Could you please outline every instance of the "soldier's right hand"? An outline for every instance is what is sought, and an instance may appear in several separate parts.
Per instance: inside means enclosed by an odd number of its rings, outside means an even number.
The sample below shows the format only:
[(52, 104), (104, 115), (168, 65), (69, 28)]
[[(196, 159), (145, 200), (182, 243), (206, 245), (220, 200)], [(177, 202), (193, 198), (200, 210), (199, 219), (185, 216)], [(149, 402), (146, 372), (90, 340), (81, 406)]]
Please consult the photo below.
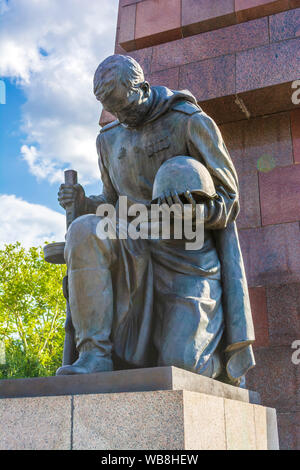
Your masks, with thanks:
[(85, 192), (83, 188), (80, 184), (70, 185), (65, 184), (61, 184), (59, 190), (58, 195), (58, 199), (59, 203), (64, 209), (69, 205), (73, 203), (77, 203), (75, 205), (82, 206), (85, 200)]

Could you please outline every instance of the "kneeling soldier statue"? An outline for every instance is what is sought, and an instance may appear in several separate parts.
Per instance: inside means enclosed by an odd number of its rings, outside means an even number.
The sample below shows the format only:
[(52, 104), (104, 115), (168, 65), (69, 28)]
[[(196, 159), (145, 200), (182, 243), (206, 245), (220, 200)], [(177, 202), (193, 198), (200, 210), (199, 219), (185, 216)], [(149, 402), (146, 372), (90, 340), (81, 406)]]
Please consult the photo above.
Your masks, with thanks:
[[(97, 68), (94, 79), (94, 93), (105, 109), (118, 119), (102, 128), (96, 141), (103, 189), (102, 195), (87, 197), (81, 185), (62, 184), (59, 191), (59, 201), (63, 208), (76, 201), (79, 216), (72, 222), (67, 232), (64, 256), (68, 270), (68, 296), (78, 358), (73, 364), (65, 365), (58, 369), (57, 375), (94, 373), (113, 370), (119, 362), (130, 368), (161, 366), (174, 366), (239, 386), (243, 383), (246, 372), (255, 365), (251, 344), (255, 340), (247, 285), (235, 222), (239, 211), (239, 194), (237, 174), (218, 128), (212, 119), (198, 106), (195, 98), (187, 91), (172, 91), (163, 86), (152, 87), (145, 80), (143, 70), (135, 60), (128, 56), (114, 55), (104, 60)], [(120, 196), (126, 196), (129, 209), (132, 204), (144, 204), (149, 210), (154, 198), (159, 205), (190, 204), (194, 218), (199, 201), (204, 207), (204, 236), (201, 248), (186, 250), (186, 239), (136, 239), (121, 237), (99, 237), (97, 229), (101, 217), (96, 213), (98, 206), (110, 204), (117, 208)], [(156, 180), (156, 174), (165, 163), (164, 177)], [(177, 156), (183, 156), (173, 164), (165, 165), (167, 161)]]

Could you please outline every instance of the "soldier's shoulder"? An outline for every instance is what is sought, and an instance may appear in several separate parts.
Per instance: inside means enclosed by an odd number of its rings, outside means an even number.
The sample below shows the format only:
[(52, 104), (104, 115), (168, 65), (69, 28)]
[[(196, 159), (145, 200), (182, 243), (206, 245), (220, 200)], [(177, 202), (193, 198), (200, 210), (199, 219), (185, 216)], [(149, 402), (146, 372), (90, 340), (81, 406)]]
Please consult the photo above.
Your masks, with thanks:
[(191, 126), (199, 126), (207, 128), (216, 128), (217, 126), (215, 122), (212, 117), (211, 117), (202, 110), (200, 110), (199, 113), (195, 113), (190, 117), (189, 121)]
[(181, 101), (172, 106), (172, 110), (182, 113), (186, 115), (190, 116), (197, 113), (201, 113), (202, 112), (201, 108), (197, 106), (197, 105), (187, 101)]
[(96, 142), (97, 148), (100, 148), (101, 144), (105, 145), (105, 142), (109, 143), (112, 137), (113, 140), (114, 136), (114, 131), (118, 129), (120, 124), (118, 120), (116, 120), (106, 125), (102, 128), (100, 130), (97, 137)]

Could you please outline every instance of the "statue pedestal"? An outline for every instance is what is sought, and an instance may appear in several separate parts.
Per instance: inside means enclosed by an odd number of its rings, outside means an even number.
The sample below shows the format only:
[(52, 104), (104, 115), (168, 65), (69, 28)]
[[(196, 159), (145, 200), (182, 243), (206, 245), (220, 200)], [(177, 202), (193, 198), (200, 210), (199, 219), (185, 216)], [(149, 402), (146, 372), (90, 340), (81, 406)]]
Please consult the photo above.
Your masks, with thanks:
[(259, 397), (257, 393), (234, 387), (173, 367), (156, 368), (109, 372), (80, 376), (67, 376), (27, 379), (0, 380), (0, 449), (53, 449), (146, 450), (271, 449), (278, 449), (276, 411), (259, 405)]

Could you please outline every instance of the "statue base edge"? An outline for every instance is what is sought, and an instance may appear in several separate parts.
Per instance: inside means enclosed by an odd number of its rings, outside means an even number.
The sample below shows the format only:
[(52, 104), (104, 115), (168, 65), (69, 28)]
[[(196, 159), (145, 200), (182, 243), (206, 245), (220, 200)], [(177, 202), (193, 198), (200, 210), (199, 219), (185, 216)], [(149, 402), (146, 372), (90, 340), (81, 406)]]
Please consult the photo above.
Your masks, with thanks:
[(166, 390), (181, 390), (204, 393), (210, 395), (256, 404), (260, 404), (260, 396), (257, 392), (237, 387), (175, 367), (171, 366), (169, 367), (163, 367), (145, 368), (122, 370), (92, 374), (15, 379), (10, 379), (0, 380), (0, 398), (13, 398), (47, 396), (76, 395), (98, 393), (115, 393)]

